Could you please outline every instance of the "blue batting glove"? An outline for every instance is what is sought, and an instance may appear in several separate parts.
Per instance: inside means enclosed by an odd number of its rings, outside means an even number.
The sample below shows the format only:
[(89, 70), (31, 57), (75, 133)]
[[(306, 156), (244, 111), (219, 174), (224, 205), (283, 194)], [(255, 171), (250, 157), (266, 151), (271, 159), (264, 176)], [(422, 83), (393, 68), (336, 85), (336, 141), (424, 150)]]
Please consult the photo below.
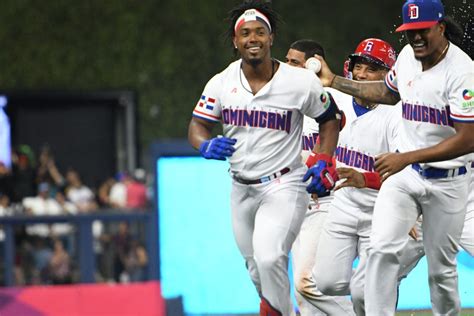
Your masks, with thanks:
[(310, 184), (306, 188), (307, 193), (314, 193), (318, 195), (318, 197), (322, 197), (330, 195), (330, 190), (328, 190), (322, 180), (321, 176), (327, 168), (327, 162), (323, 160), (319, 160), (312, 168), (308, 169), (306, 173), (303, 178), (303, 182), (306, 182), (310, 177), (312, 178)]
[(235, 150), (234, 146), (237, 140), (225, 137), (217, 137), (203, 142), (200, 146), (199, 150), (202, 156), (207, 159), (226, 160), (227, 157), (231, 157)]

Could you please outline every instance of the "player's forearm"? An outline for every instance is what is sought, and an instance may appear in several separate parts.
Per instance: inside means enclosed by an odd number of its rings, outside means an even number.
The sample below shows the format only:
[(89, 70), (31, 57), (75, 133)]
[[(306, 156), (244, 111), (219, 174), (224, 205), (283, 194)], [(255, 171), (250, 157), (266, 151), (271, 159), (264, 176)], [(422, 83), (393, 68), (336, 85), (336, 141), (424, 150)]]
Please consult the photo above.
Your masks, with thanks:
[(338, 76), (336, 76), (332, 82), (331, 87), (353, 96), (361, 98), (368, 101), (376, 103), (380, 103), (392, 105), (396, 104), (400, 99), (390, 92), (383, 81), (363, 81), (365, 82), (352, 80)]
[(318, 152), (326, 154), (330, 156), (334, 155), (338, 140), (339, 132), (339, 121), (335, 119), (331, 120), (325, 122), (319, 126), (320, 130), (319, 136), (320, 140), (319, 148)]
[(474, 136), (468, 135), (455, 134), (455, 135), (446, 139), (434, 146), (421, 149), (409, 152), (403, 153), (408, 164), (417, 163), (422, 163), (443, 161), (452, 159), (474, 152)]
[(188, 129), (188, 140), (191, 145), (196, 149), (200, 149), (199, 148), (202, 142), (211, 138), (212, 134), (212, 126), (209, 125), (205, 123), (201, 120), (193, 118), (190, 123)]

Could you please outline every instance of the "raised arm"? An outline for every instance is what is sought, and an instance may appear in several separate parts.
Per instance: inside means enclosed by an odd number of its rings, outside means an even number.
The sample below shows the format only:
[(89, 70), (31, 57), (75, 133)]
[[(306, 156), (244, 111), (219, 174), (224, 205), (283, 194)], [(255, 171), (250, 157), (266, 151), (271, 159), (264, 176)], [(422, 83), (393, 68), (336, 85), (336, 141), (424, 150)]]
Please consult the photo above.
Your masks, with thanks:
[(334, 76), (330, 87), (359, 98), (373, 102), (391, 105), (394, 105), (400, 101), (400, 98), (390, 91), (387, 87), (384, 81), (358, 81), (352, 80), (335, 75)]
[(364, 82), (352, 80), (335, 75), (321, 56), (317, 55), (314, 56), (321, 61), (321, 70), (318, 75), (324, 86), (333, 88), (353, 96), (376, 103), (380, 103), (394, 105), (401, 99), (389, 90), (383, 81), (364, 81)]

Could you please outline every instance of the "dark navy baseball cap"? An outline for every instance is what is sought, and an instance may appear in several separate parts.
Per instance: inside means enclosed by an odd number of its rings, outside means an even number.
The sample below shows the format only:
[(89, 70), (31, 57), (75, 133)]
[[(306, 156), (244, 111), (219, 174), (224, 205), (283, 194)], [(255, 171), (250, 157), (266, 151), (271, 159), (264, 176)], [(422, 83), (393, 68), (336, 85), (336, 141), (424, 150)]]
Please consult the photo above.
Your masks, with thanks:
[(429, 28), (439, 22), (445, 15), (444, 11), (444, 7), (440, 0), (408, 0), (404, 5), (402, 11), (403, 24), (396, 29), (396, 32), (399, 32), (409, 30)]

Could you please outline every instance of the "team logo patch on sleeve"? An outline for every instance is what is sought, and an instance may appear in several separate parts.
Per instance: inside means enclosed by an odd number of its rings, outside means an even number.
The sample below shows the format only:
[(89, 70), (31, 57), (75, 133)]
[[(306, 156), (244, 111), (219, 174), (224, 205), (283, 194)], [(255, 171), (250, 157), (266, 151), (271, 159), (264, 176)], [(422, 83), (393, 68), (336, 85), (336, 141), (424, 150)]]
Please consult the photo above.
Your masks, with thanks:
[(468, 101), (472, 99), (473, 96), (474, 98), (474, 91), (467, 89), (465, 89), (462, 93), (464, 100)]
[(198, 102), (198, 106), (204, 109), (211, 110), (213, 110), (215, 105), (216, 100), (215, 98), (207, 97), (204, 95), (203, 94)]
[(465, 100), (465, 102), (462, 102), (462, 108), (466, 109), (467, 108), (473, 108), (474, 106), (474, 102), (473, 98), (474, 96), (474, 92), (473, 90), (465, 89), (462, 93), (463, 100)]
[(322, 92), (320, 96), (320, 100), (323, 104), (323, 108), (326, 109), (329, 107), (330, 101), (329, 103), (329, 98), (326, 92)]

